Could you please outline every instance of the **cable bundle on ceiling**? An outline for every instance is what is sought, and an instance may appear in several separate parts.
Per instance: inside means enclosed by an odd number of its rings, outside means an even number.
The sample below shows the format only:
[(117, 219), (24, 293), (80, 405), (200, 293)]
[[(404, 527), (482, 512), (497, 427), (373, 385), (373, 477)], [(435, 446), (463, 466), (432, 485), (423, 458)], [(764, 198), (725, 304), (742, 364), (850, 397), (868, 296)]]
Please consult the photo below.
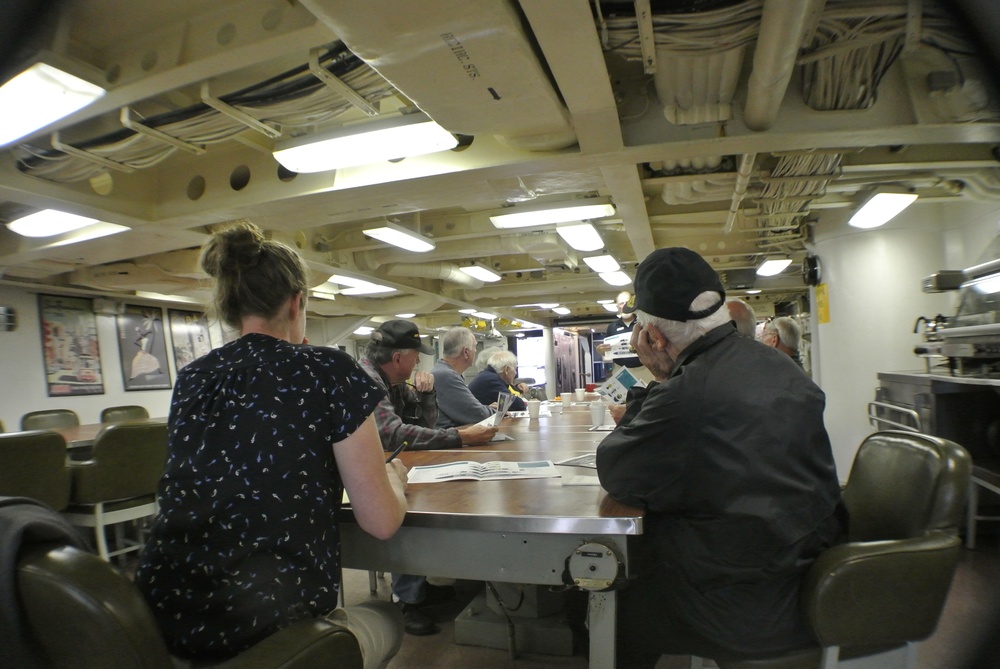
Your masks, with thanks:
[[(907, 33), (908, 17), (908, 2), (872, 4), (866, 0), (830, 0), (826, 5), (810, 46), (798, 61), (803, 70), (803, 92), (807, 104), (815, 110), (855, 110), (868, 108), (876, 101), (878, 84), (904, 48)], [(948, 54), (968, 54), (967, 40), (963, 41), (955, 24), (935, 5), (926, 2), (919, 17), (920, 43), (936, 48)]]
[(804, 234), (799, 224), (802, 217), (807, 212), (811, 201), (825, 194), (827, 186), (831, 180), (839, 176), (842, 157), (841, 153), (807, 152), (781, 155), (759, 195), (755, 199), (762, 222), (765, 227), (774, 227), (773, 231), (760, 231), (760, 246), (789, 252), (803, 249)]
[[(330, 88), (309, 71), (308, 65), (302, 65), (218, 99), (261, 121), (286, 129), (322, 124), (352, 108), (352, 104)], [(246, 130), (247, 126), (221, 113), (203, 102), (184, 108), (141, 119), (142, 124), (195, 146), (207, 146), (225, 141)], [(135, 169), (149, 169), (172, 155), (178, 148), (123, 127), (115, 132), (72, 144), (76, 148)], [(14, 149), (19, 169), (29, 175), (59, 182), (75, 182), (89, 179), (109, 171), (102, 165), (55, 149), (23, 144)], [(339, 42), (320, 57), (319, 63), (327, 70), (368, 101), (373, 102), (392, 95), (396, 90)]]
[[(719, 53), (750, 44), (757, 38), (763, 4), (762, 0), (748, 0), (732, 6), (701, 12), (664, 14), (658, 12), (651, 17), (656, 48), (682, 54), (700, 54)], [(619, 51), (630, 57), (641, 57), (637, 22), (635, 16), (613, 16), (606, 19), (608, 38), (606, 48), (612, 51)]]

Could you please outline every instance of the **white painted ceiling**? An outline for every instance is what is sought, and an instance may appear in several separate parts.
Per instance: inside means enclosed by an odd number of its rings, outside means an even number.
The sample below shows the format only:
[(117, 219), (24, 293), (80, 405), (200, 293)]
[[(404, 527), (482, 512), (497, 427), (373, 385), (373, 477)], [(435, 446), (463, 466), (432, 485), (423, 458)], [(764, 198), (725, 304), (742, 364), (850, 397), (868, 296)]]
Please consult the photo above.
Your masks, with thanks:
[[(565, 304), (575, 317), (608, 316), (596, 300), (613, 298), (618, 289), (603, 282), (549, 226), (507, 232), (494, 229), (487, 214), (520, 203), (611, 197), (617, 215), (594, 221), (609, 252), (630, 272), (654, 248), (683, 245), (700, 252), (721, 272), (733, 296), (758, 287), (757, 305), (793, 301), (807, 292), (800, 269), (816, 227), (843, 225), (861, 199), (877, 185), (913, 189), (921, 206), (967, 198), (1000, 201), (1000, 100), (987, 62), (957, 19), (928, 1), (782, 0), (594, 3), (587, 0), (367, 0), (192, 0), (152, 3), (119, 0), (67, 3), (57, 26), (38, 26), (23, 56), (52, 51), (110, 89), (104, 100), (0, 153), (0, 223), (48, 206), (130, 227), (127, 233), (72, 245), (64, 239), (27, 239), (0, 228), (0, 282), (128, 298), (137, 290), (204, 299), (207, 292), (196, 264), (197, 248), (214, 225), (246, 218), (303, 251), (320, 282), (337, 273), (394, 286), (397, 293), (371, 298), (339, 295), (329, 284), (310, 303), (315, 314), (358, 322), (412, 311), (427, 329), (461, 323), (460, 307), (498, 314), (501, 330), (521, 321), (551, 325), (558, 315), (538, 303)], [(280, 169), (269, 152), (275, 140), (251, 128), (197, 134), (190, 121), (166, 126), (165, 113), (189, 120), (204, 86), (220, 98), (308, 63), (311, 49), (344, 49), (351, 74), (343, 76), (385, 115), (414, 104), (467, 143), (460, 150), (324, 173), (292, 175)], [(366, 120), (366, 114), (321, 85), (316, 100), (275, 100), (256, 116), (287, 136)], [(363, 236), (362, 227), (385, 218), (434, 239), (438, 248), (426, 254), (409, 253)], [(196, 154), (121, 129), (121, 108), (153, 126), (194, 140)], [(503, 280), (483, 285), (455, 282), (455, 267), (475, 261), (498, 270)], [(785, 254), (793, 267), (775, 278), (756, 278), (751, 271), (766, 258)], [(52, 149), (54, 131), (60, 141), (130, 168), (126, 171)], [(228, 123), (218, 112), (207, 123)]]

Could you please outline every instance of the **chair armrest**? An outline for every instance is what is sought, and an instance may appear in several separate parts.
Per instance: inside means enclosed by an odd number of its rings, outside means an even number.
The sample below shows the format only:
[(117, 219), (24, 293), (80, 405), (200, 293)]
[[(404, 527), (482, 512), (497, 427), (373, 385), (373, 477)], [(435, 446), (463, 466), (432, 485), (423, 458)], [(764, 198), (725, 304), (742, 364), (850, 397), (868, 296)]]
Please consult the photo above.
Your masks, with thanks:
[(234, 658), (219, 664), (206, 665), (216, 669), (313, 669), (319, 666), (339, 669), (363, 669), (363, 659), (358, 642), (350, 632), (323, 619), (317, 618), (302, 621), (280, 630)]
[(935, 531), (923, 537), (887, 541), (846, 543), (827, 550), (812, 565), (803, 583), (802, 598), (803, 612), (817, 639), (824, 646), (834, 645), (843, 647), (891, 645), (924, 639), (934, 631), (950, 587), (961, 549), (960, 539), (952, 534)]

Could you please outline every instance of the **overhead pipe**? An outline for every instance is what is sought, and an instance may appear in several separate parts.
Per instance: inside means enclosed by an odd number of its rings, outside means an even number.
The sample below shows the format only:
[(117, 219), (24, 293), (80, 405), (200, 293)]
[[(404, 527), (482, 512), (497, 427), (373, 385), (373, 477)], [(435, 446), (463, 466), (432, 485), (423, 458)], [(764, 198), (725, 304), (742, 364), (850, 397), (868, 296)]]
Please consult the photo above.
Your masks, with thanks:
[(822, 10), (825, 0), (765, 0), (751, 74), (749, 78), (747, 99), (744, 111), (744, 121), (751, 130), (763, 131), (773, 126), (794, 70), (803, 35), (811, 19), (815, 19)]

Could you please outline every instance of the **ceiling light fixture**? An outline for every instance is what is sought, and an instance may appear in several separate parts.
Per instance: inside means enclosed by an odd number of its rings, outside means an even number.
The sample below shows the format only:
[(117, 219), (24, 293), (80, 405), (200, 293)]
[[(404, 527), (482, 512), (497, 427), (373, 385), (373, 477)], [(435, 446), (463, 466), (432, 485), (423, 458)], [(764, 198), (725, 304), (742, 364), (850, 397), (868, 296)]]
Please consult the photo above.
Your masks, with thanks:
[(570, 202), (550, 203), (534, 203), (518, 205), (502, 212), (490, 216), (491, 221), (495, 227), (504, 229), (563, 223), (573, 221), (581, 221), (606, 217), (615, 213), (615, 209), (608, 198), (590, 198)]
[(10, 144), (79, 110), (103, 96), (106, 92), (103, 88), (46, 63), (39, 62), (32, 65), (0, 86), (0, 147)]
[(6, 223), (7, 228), (19, 235), (27, 237), (48, 237), (62, 234), (83, 228), (98, 222), (96, 219), (51, 209), (45, 209)]
[(610, 255), (604, 255), (588, 257), (583, 258), (584, 262), (594, 271), (600, 273), (611, 273), (619, 271), (621, 268), (618, 262)]
[(395, 292), (395, 288), (390, 287), (374, 283), (367, 281), (341, 275), (333, 275), (327, 282), (347, 287), (339, 290), (339, 294), (350, 296), (366, 295)]
[(747, 289), (744, 294), (751, 295), (758, 294), (762, 292), (761, 289)]
[(363, 336), (367, 336), (371, 334), (374, 330), (374, 328), (370, 326), (361, 326), (354, 331), (355, 335)]
[(465, 309), (461, 309), (460, 308), (459, 313), (466, 314), (471, 314), (475, 313), (478, 309), (471, 308), (467, 308)]
[(630, 284), (632, 280), (627, 274), (621, 271), (616, 271), (612, 272), (599, 273), (600, 278), (612, 286), (622, 286)]
[(779, 274), (791, 264), (792, 260), (789, 258), (778, 258), (774, 259), (767, 259), (757, 268), (756, 273), (759, 276), (773, 276)]
[(571, 311), (568, 307), (558, 306), (553, 308), (552, 307), (552, 311), (558, 314), (563, 315), (567, 315), (571, 313)]
[(565, 224), (561, 224), (556, 227), (556, 231), (573, 249), (584, 252), (595, 251), (603, 248), (604, 243), (593, 224), (586, 222), (572, 222)]
[(475, 316), (477, 318), (490, 321), (494, 320), (497, 318), (496, 314), (485, 312), (474, 311), (471, 315)]
[(618, 309), (617, 305), (613, 303), (603, 303), (601, 306), (607, 311), (613, 313), (617, 313)]
[(363, 234), (372, 238), (403, 249), (419, 253), (423, 253), (435, 249), (435, 243), (430, 239), (418, 233), (408, 230), (397, 224), (386, 221), (378, 225), (363, 229)]
[(466, 266), (461, 266), (460, 270), (472, 277), (485, 282), (495, 282), (500, 280), (501, 276), (488, 268), (480, 264), (474, 264)]
[(414, 313), (401, 313), (399, 314), (395, 314), (395, 317), (398, 318), (403, 319), (407, 319), (415, 317), (417, 315)]
[(880, 187), (867, 197), (863, 204), (848, 222), (850, 226), (863, 229), (875, 228), (885, 224), (914, 202), (919, 196), (915, 193), (908, 192), (898, 189)]
[(381, 118), (373, 121), (338, 128), (334, 130), (290, 139), (276, 144), (273, 156), (284, 167), (294, 172), (301, 173), (319, 172), (448, 150), (458, 146), (457, 138), (421, 112)]

